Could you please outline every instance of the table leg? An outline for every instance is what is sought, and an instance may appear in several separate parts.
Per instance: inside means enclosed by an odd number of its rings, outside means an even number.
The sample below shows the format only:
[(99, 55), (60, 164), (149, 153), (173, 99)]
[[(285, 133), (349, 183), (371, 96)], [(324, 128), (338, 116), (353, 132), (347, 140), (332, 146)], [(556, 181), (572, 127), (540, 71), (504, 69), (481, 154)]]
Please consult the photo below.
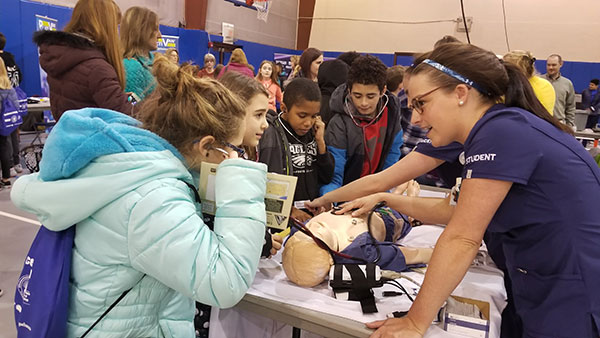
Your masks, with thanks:
[(298, 327), (293, 327), (292, 334), (292, 338), (300, 338), (301, 336), (301, 329), (297, 328)]

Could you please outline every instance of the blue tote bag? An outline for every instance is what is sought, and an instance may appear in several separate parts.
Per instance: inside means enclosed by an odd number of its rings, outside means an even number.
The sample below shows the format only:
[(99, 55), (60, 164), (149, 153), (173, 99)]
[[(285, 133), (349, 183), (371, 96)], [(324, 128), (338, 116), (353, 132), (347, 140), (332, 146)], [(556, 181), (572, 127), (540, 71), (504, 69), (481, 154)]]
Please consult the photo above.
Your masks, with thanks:
[(59, 232), (50, 231), (42, 225), (32, 244), (25, 260), (23, 269), (17, 285), (14, 302), (14, 314), (18, 337), (65, 337), (68, 312), (69, 296), (69, 281), (72, 252), (75, 230), (74, 226)]
[(0, 135), (7, 136), (11, 134), (17, 127), (23, 123), (22, 115), (19, 112), (19, 107), (15, 107), (11, 101), (6, 99), (1, 102), (2, 106), (1, 108)]

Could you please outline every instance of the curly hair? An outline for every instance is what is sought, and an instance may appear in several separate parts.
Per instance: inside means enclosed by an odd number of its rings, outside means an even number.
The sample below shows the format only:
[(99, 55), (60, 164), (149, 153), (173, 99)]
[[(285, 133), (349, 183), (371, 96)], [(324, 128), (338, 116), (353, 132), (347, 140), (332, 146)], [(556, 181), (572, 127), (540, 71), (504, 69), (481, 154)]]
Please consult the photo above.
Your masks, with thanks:
[(377, 57), (369, 55), (365, 55), (357, 58), (353, 61), (348, 74), (347, 86), (350, 91), (355, 83), (366, 85), (377, 85), (380, 91), (383, 91), (386, 85), (386, 78), (387, 66), (379, 59)]

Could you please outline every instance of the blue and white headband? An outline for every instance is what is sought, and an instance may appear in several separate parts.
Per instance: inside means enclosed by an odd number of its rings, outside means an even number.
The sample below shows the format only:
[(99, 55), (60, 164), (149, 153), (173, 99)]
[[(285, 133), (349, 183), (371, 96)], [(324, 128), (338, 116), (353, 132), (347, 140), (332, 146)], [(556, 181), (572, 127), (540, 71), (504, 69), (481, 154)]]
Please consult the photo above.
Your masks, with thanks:
[(473, 81), (462, 75), (443, 65), (434, 61), (429, 59), (422, 60), (422, 62), (462, 82), (476, 89), (483, 94), (488, 96), (492, 96), (490, 92), (484, 88)]

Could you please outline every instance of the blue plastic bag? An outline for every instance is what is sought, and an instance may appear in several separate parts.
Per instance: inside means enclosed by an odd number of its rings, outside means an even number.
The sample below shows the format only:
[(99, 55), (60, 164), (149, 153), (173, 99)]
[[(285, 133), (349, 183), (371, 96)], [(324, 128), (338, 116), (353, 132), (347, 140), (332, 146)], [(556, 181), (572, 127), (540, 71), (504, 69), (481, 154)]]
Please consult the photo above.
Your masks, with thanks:
[(16, 92), (19, 103), (19, 107), (17, 107), (18, 111), (21, 116), (21, 117), (25, 117), (28, 113), (27, 100), (27, 95), (19, 86), (15, 87), (14, 88)]
[(74, 243), (75, 225), (61, 232), (50, 231), (42, 225), (32, 244), (25, 260), (21, 275), (17, 284), (14, 302), (14, 314), (18, 337), (65, 337), (68, 313), (69, 295), (69, 282), (73, 244)]
[(11, 134), (16, 128), (24, 122), (21, 115), (19, 112), (19, 107), (15, 107), (9, 99), (6, 99), (1, 102), (2, 106), (1, 109), (0, 133), (1, 136), (7, 136)]

